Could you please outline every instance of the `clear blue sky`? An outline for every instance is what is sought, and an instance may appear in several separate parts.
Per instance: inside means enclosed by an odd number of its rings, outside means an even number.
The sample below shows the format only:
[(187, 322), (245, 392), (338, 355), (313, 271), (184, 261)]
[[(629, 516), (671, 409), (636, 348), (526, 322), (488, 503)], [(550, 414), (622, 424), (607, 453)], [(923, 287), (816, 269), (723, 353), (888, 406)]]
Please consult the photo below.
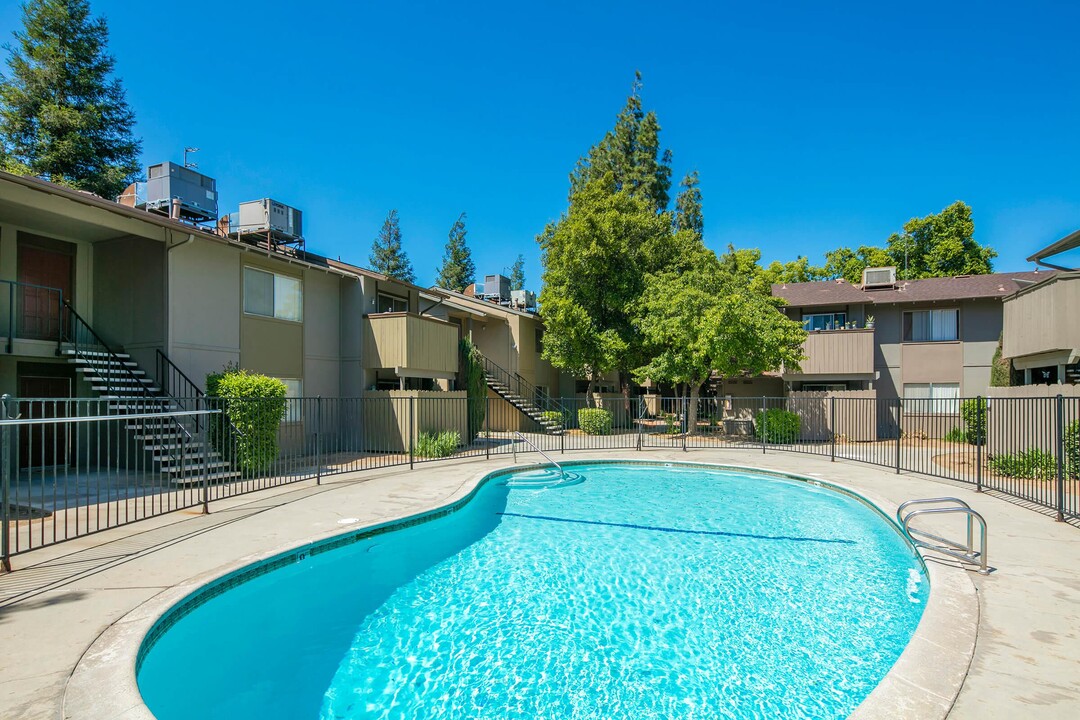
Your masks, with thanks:
[[(935, 212), (958, 198), (974, 206), (977, 240), (999, 249), (998, 269), (1021, 270), (1029, 253), (1080, 227), (1080, 42), (1080, 4), (996, 2), (820, 3), (675, 2), (537, 3), (187, 1), (155, 9), (117, 0), (91, 0), (94, 11), (110, 21), (111, 46), (144, 142), (145, 161), (180, 160), (183, 145), (198, 145), (200, 169), (218, 179), (224, 213), (243, 200), (269, 196), (304, 210), (309, 249), (362, 264), (389, 208), (400, 212), (405, 245), (423, 284), (433, 281), (447, 232), (460, 211), (468, 212), (468, 235), (479, 273), (497, 272), (525, 253), (529, 287), (540, 289), (536, 234), (565, 208), (568, 172), (578, 158), (613, 124), (637, 70), (643, 71), (645, 105), (658, 113), (677, 179), (692, 168), (700, 171), (709, 246), (760, 246), (766, 261), (808, 254), (816, 263), (824, 251), (839, 245), (880, 244), (912, 216)], [(19, 9), (6, 2), (0, 12), (0, 30), (6, 38), (19, 22)]]

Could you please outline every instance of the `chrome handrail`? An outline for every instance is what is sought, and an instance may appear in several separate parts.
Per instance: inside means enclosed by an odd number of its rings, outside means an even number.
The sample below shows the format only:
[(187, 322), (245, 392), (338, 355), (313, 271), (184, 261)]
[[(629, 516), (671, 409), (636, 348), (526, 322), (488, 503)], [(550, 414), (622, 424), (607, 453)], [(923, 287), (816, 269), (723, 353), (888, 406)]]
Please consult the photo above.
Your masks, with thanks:
[(527, 438), (524, 434), (519, 431), (514, 431), (517, 436), (524, 442), (540, 454), (559, 470), (561, 479), (566, 480), (566, 473), (563, 467), (535, 444)]
[[(951, 507), (971, 509), (970, 505), (961, 499), (949, 496), (932, 498), (912, 499), (901, 504), (896, 511), (897, 524), (904, 525), (904, 511), (907, 507), (915, 505), (931, 504), (935, 505), (946, 504)], [(970, 514), (967, 519), (967, 539), (966, 546), (955, 543), (947, 539), (922, 530), (912, 530), (912, 532), (945, 544), (956, 549), (965, 549), (969, 554), (973, 553), (973, 521)]]
[[(902, 529), (912, 543), (917, 547), (923, 547), (949, 556), (967, 563), (973, 563), (978, 556), (979, 573), (985, 575), (989, 574), (987, 551), (987, 528), (985, 520), (981, 515), (961, 501), (957, 501), (963, 506), (958, 506), (916, 509), (903, 516)], [(969, 528), (973, 518), (980, 524), (980, 552), (975, 554), (970, 542), (967, 552), (960, 552), (964, 547), (924, 531), (910, 529), (910, 523), (916, 516), (939, 514), (955, 514), (956, 512), (967, 516)], [(943, 542), (947, 547), (932, 544), (914, 537), (913, 532), (924, 537), (928, 537)], [(944, 500), (957, 500), (954, 498), (947, 498)], [(909, 501), (906, 505), (916, 503)]]

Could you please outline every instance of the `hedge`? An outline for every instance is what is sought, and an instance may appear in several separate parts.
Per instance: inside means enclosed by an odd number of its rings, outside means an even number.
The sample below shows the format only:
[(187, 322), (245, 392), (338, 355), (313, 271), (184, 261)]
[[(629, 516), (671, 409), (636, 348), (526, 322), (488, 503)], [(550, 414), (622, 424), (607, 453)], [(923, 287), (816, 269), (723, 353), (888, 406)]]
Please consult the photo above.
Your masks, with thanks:
[(578, 425), (583, 432), (590, 435), (607, 435), (612, 433), (613, 417), (611, 412), (600, 408), (580, 408), (577, 413)]
[(792, 443), (798, 439), (800, 430), (801, 422), (799, 417), (796, 413), (777, 408), (772, 408), (757, 413), (756, 419), (757, 437), (762, 438), (769, 443)]
[(960, 410), (965, 429), (964, 433), (967, 441), (971, 444), (980, 445), (985, 444), (987, 420), (987, 403), (986, 398), (969, 398), (962, 402)]
[(1010, 477), (1041, 479), (1052, 479), (1056, 477), (1056, 459), (1053, 454), (1037, 448), (1033, 448), (1016, 454), (1001, 454), (991, 457), (988, 462), (991, 469), (999, 475)]
[(556, 410), (549, 410), (540, 412), (541, 419), (547, 422), (555, 423), (565, 427), (567, 418), (564, 412)]
[(470, 441), (477, 437), (484, 425), (486, 413), (487, 383), (483, 367), (483, 358), (480, 352), (473, 344), (469, 338), (465, 337), (460, 342), (461, 369), (462, 379), (467, 395), (468, 412), (467, 423), (467, 431)]
[[(279, 379), (231, 368), (221, 373), (212, 373), (207, 376), (207, 396), (221, 399), (219, 407), (224, 414), (213, 416), (208, 426), (210, 444), (222, 455), (247, 475), (253, 475), (267, 470), (277, 458), (279, 450), (278, 441), (279, 426), (286, 413), (286, 385)], [(240, 433), (234, 437), (229, 423)]]
[(427, 433), (419, 433), (415, 444), (414, 452), (417, 457), (428, 458), (442, 458), (452, 456), (461, 443), (461, 438), (458, 432), (452, 431), (444, 431), (437, 434)]

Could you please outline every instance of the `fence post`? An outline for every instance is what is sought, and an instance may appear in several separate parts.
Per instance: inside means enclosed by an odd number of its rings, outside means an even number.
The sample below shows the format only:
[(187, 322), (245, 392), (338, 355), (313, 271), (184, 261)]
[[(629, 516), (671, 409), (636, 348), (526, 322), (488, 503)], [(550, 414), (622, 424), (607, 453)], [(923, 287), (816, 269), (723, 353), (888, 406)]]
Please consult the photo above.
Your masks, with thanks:
[(758, 430), (761, 436), (761, 447), (764, 455), (766, 452), (766, 431), (765, 427), (766, 421), (766, 397), (763, 395), (761, 399), (761, 410), (759, 426)]
[(983, 474), (982, 468), (983, 448), (988, 441), (988, 403), (984, 403), (984, 398), (981, 396), (977, 396), (977, 409), (980, 419), (976, 430), (977, 434), (976, 451), (976, 492), (981, 494), (982, 490)]
[(830, 396), (830, 424), (831, 446), (831, 462), (835, 462), (836, 456), (836, 417), (835, 408), (836, 396)]
[(897, 434), (895, 450), (895, 472), (899, 475), (901, 468), (901, 441), (903, 434), (903, 407), (901, 398), (897, 398)]
[(485, 392), (485, 417), (484, 421), (485, 431), (485, 458), (489, 460), (490, 458), (491, 440), (491, 433), (490, 429), (491, 419), (490, 395)]
[[(0, 542), (0, 565), (5, 572), (12, 572), (10, 545), (10, 517), (11, 513), (10, 498), (10, 487), (11, 465), (13, 458), (11, 451), (11, 428), (5, 424), (0, 435), (0, 477), (2, 477), (2, 484), (0, 513), (2, 513), (2, 524)], [(10, 396), (6, 394), (0, 397), (0, 420), (8, 420), (7, 403)]]
[(689, 432), (688, 401), (684, 395), (681, 399), (682, 401), (682, 427), (683, 431), (682, 436), (682, 451), (686, 453), (687, 447), (687, 436)]
[(1062, 394), (1057, 394), (1056, 399), (1056, 475), (1057, 482), (1056, 505), (1056, 512), (1055, 521), (1064, 522), (1064, 435), (1065, 431), (1064, 416), (1064, 400)]
[(415, 403), (416, 397), (409, 397), (407, 429), (408, 435), (409, 459), (409, 465), (410, 469), (414, 469), (414, 438), (415, 434), (414, 421)]
[(642, 449), (642, 431), (643, 421), (645, 402), (643, 398), (639, 397), (637, 417), (637, 445), (636, 450), (641, 451)]
[(315, 436), (316, 476), (316, 484), (321, 486), (321, 472), (322, 468), (321, 453), (321, 429), (322, 407), (321, 395), (316, 397)]
[(209, 469), (209, 443), (205, 423), (202, 430), (199, 434), (202, 456), (202, 510), (203, 514), (209, 514), (208, 501)]

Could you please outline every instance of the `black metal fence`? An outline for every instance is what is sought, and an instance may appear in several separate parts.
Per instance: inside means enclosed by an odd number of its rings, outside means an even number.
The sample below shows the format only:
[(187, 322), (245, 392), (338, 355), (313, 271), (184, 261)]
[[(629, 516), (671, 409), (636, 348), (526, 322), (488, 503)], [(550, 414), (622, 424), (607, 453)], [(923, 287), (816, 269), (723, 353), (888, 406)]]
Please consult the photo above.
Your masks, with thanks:
[(624, 450), (726, 448), (760, 453), (776, 450), (804, 453), (948, 479), (1008, 495), (1052, 512), (1059, 520), (1080, 519), (1080, 398), (879, 399), (872, 397), (701, 398), (693, 407), (686, 398), (604, 398), (598, 413), (582, 398), (560, 398), (557, 410), (531, 416), (497, 396), (471, 401), (462, 393), (421, 393), (359, 398), (304, 398), (269, 404), (260, 400), (228, 401), (217, 398), (4, 399), (0, 429), (3, 563), (26, 551), (176, 510), (207, 507), (212, 502), (245, 493), (333, 475), (461, 458), (486, 458), (531, 450), (518, 434), (549, 455), (585, 450)]

